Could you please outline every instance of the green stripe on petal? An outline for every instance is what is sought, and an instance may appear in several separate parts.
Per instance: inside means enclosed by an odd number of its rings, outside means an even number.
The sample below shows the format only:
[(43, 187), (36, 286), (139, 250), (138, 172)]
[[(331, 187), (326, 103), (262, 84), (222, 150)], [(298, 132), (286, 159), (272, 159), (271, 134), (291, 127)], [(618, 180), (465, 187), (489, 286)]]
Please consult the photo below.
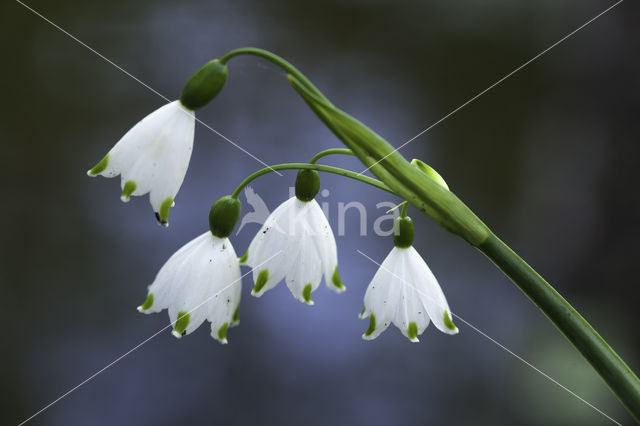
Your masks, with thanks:
[(335, 287), (341, 291), (343, 291), (347, 289), (341, 281), (338, 272), (338, 267), (336, 266), (334, 270), (334, 272), (332, 276), (332, 282)]
[(445, 309), (444, 313), (443, 318), (445, 326), (449, 329), (453, 331), (457, 329), (457, 328), (450, 318), (449, 314)]
[(165, 227), (168, 227), (169, 211), (173, 204), (173, 197), (169, 197), (163, 201), (158, 212), (156, 212), (156, 218), (159, 224)]
[(254, 295), (260, 292), (265, 285), (267, 283), (269, 274), (268, 269), (264, 269), (259, 273), (254, 287), (252, 291), (252, 295)]
[(184, 335), (185, 331), (188, 326), (190, 321), (190, 314), (184, 311), (178, 312), (178, 318), (175, 324), (173, 334), (177, 337)]
[(237, 325), (239, 322), (239, 305), (238, 305), (235, 310), (232, 317), (232, 325)]
[(87, 175), (93, 177), (99, 174), (104, 171), (107, 167), (109, 162), (109, 153), (107, 153), (104, 158), (91, 169), (87, 172)]
[(238, 260), (239, 263), (242, 264), (246, 262), (248, 258), (249, 253), (248, 250), (247, 250), (244, 255), (240, 258)]
[(125, 183), (122, 193), (121, 198), (122, 202), (128, 202), (130, 198), (130, 197), (136, 189), (137, 187), (135, 181), (130, 180)]
[(141, 311), (147, 310), (152, 307), (154, 300), (154, 298), (153, 293), (149, 293), (146, 299), (142, 305), (137, 309)]
[(223, 343), (227, 343), (227, 338), (226, 338), (229, 325), (229, 323), (225, 322), (219, 329), (217, 333), (219, 341)]
[(309, 305), (313, 305), (314, 303), (311, 298), (312, 284), (308, 283), (304, 288), (302, 292), (302, 296), (305, 302)]
[(408, 338), (412, 341), (416, 341), (417, 343), (418, 330), (416, 322), (410, 322), (407, 331)]
[(368, 337), (369, 336), (375, 331), (376, 327), (376, 321), (375, 316), (372, 312), (370, 316), (369, 328), (365, 331), (364, 336)]

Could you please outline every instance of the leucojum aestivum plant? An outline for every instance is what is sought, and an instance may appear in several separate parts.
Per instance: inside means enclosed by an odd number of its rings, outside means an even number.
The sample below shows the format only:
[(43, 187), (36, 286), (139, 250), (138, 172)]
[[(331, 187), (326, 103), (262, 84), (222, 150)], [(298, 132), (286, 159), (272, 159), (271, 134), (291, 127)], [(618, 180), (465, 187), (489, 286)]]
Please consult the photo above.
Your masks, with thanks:
[[(209, 213), (209, 230), (182, 247), (162, 267), (148, 290), (147, 298), (138, 309), (144, 313), (158, 312), (167, 308), (176, 338), (191, 333), (206, 320), (210, 321), (213, 338), (227, 344), (228, 328), (238, 324), (238, 310), (241, 294), (241, 265), (251, 266), (254, 283), (252, 295), (259, 297), (283, 280), (295, 298), (310, 305), (314, 303), (311, 296), (323, 280), (329, 288), (339, 293), (345, 289), (338, 272), (337, 246), (330, 225), (315, 199), (320, 186), (319, 172), (332, 173), (368, 184), (395, 195), (402, 200), (402, 210), (394, 225), (394, 246), (366, 289), (361, 317), (370, 319), (362, 338), (374, 339), (392, 323), (411, 341), (417, 341), (431, 320), (441, 332), (454, 335), (458, 331), (441, 288), (425, 262), (412, 246), (414, 227), (406, 211), (409, 204), (447, 230), (463, 239), (483, 253), (526, 294), (580, 352), (616, 394), (636, 420), (640, 420), (640, 381), (623, 360), (572, 306), (535, 271), (503, 242), (449, 189), (440, 175), (421, 160), (408, 161), (385, 140), (368, 127), (335, 106), (293, 65), (268, 51), (242, 47), (210, 61), (189, 78), (179, 99), (160, 108), (143, 119), (124, 135), (99, 163), (88, 172), (89, 176), (121, 177), (122, 201), (148, 193), (158, 222), (167, 227), (171, 208), (185, 176), (192, 151), (196, 110), (208, 104), (222, 89), (227, 79), (229, 60), (242, 55), (254, 55), (267, 60), (284, 70), (291, 85), (311, 109), (345, 146), (316, 153), (308, 163), (275, 164), (250, 174), (232, 193), (216, 200)], [(243, 188), (257, 177), (279, 170), (298, 170), (295, 186), (295, 196), (281, 204), (267, 219), (243, 256), (238, 258), (229, 238), (240, 217), (241, 203), (238, 198)], [(372, 178), (352, 171), (316, 163), (322, 158), (332, 154), (355, 155), (378, 179)]]

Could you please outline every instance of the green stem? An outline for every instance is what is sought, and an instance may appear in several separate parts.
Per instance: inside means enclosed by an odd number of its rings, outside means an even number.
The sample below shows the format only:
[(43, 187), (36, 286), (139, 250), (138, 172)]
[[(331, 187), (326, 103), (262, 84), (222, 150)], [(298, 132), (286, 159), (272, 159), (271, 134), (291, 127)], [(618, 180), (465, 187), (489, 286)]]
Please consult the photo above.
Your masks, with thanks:
[(312, 158), (309, 162), (310, 164), (314, 164), (321, 158), (330, 155), (336, 155), (334, 154), (343, 155), (348, 155), (355, 156), (355, 155), (350, 149), (342, 148), (332, 148), (325, 150), (321, 151), (312, 157)]
[(285, 70), (289, 74), (293, 75), (309, 90), (327, 102), (331, 103), (296, 67), (281, 57), (263, 49), (246, 47), (232, 50), (224, 55), (219, 59), (221, 63), (225, 64), (233, 57), (244, 55), (251, 55), (260, 57), (269, 61)]
[(407, 215), (408, 201), (407, 203), (406, 201), (402, 203), (401, 213), (400, 216), (402, 217), (406, 217)]
[(546, 281), (522, 259), (497, 237), (491, 234), (487, 240), (477, 247), (520, 288), (557, 327), (586, 359), (599, 374), (623, 403), (636, 420), (640, 420), (640, 380), (622, 359), (575, 309)]
[(231, 196), (236, 199), (244, 188), (244, 187), (257, 178), (274, 171), (283, 170), (293, 170), (308, 169), (340, 175), (349, 178), (365, 183), (390, 193), (397, 196), (386, 184), (376, 179), (356, 173), (352, 171), (330, 166), (305, 163), (286, 163), (284, 164), (278, 164), (261, 169), (253, 173), (243, 180), (233, 193)]
[(368, 127), (345, 112), (326, 102), (294, 77), (289, 76), (289, 81), (320, 119), (341, 140), (345, 143), (371, 172), (402, 198), (414, 205), (443, 227), (464, 239), (472, 245), (478, 248), (502, 270), (547, 316), (591, 364), (636, 419), (640, 422), (640, 380), (616, 353), (584, 319), (543, 279), (527, 264), (493, 234), (485, 224), (457, 197), (426, 174), (414, 167), (383, 138)]

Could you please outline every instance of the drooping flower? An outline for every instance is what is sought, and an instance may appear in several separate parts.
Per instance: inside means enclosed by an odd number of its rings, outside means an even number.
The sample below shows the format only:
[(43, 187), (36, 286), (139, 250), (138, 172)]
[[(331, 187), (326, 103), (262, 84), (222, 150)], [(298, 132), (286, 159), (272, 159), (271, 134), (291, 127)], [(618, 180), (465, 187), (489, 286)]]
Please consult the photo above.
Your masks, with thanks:
[(458, 329), (452, 321), (450, 310), (445, 297), (435, 277), (426, 263), (412, 245), (413, 239), (413, 224), (408, 216), (396, 218), (394, 229), (394, 247), (379, 268), (366, 290), (363, 310), (359, 318), (370, 318), (369, 327), (362, 337), (367, 340), (376, 339), (392, 322), (407, 337), (413, 342), (418, 342), (418, 336), (422, 334), (431, 320), (440, 331), (449, 334), (458, 334)]
[[(140, 312), (151, 313), (167, 309), (173, 328), (173, 335), (177, 337), (193, 332), (206, 320), (211, 322), (211, 336), (222, 343), (227, 343), (227, 329), (238, 324), (238, 311), (241, 295), (241, 279), (240, 268), (235, 250), (225, 234), (233, 229), (240, 211), (238, 199), (229, 201), (229, 197), (224, 197), (212, 207), (210, 218), (211, 230), (194, 239), (176, 252), (159, 271), (154, 281), (149, 288), (147, 299), (138, 309)], [(232, 221), (230, 229), (227, 224)]]
[(319, 188), (319, 178), (314, 170), (301, 170), (296, 180), (296, 195), (283, 203), (269, 216), (251, 243), (247, 252), (240, 261), (254, 267), (253, 274), (255, 285), (251, 293), (258, 298), (274, 287), (284, 278), (289, 289), (296, 299), (309, 305), (314, 305), (310, 294), (319, 287), (323, 275), (327, 286), (338, 293), (347, 289), (340, 280), (337, 267), (337, 248), (331, 227), (322, 210), (314, 198)]
[(122, 201), (127, 202), (131, 196), (140, 196), (150, 192), (150, 201), (158, 222), (164, 226), (168, 226), (169, 211), (184, 179), (192, 152), (195, 121), (195, 112), (183, 106), (180, 101), (175, 101), (161, 107), (144, 118), (126, 133), (97, 165), (86, 173), (92, 177), (99, 175), (110, 178), (121, 174)]

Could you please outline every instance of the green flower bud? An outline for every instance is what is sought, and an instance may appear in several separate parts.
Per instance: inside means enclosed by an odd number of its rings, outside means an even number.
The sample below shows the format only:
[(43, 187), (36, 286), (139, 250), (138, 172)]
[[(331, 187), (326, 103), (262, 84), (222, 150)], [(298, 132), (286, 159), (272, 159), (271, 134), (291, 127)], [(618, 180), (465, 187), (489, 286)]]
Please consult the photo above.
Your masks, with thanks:
[(413, 242), (414, 238), (414, 227), (411, 218), (407, 216), (401, 216), (396, 219), (394, 223), (393, 234), (394, 232), (394, 243), (396, 247), (401, 248), (407, 248), (411, 246)]
[(307, 202), (313, 200), (319, 191), (320, 187), (320, 181), (319, 174), (316, 170), (306, 169), (301, 169), (297, 174), (295, 186), (295, 195), (300, 201)]
[(413, 159), (410, 164), (415, 167), (419, 170), (425, 174), (445, 189), (449, 190), (449, 188), (445, 181), (439, 173), (438, 173), (431, 167), (422, 161), (418, 159)]
[(191, 76), (184, 87), (179, 101), (187, 108), (191, 110), (195, 110), (201, 108), (213, 99), (222, 89), (227, 79), (227, 66), (216, 59), (208, 62)]
[(232, 232), (240, 217), (241, 209), (241, 202), (236, 198), (228, 195), (222, 197), (215, 202), (212, 207), (209, 214), (209, 223), (211, 232), (215, 237), (222, 238), (228, 237)]

